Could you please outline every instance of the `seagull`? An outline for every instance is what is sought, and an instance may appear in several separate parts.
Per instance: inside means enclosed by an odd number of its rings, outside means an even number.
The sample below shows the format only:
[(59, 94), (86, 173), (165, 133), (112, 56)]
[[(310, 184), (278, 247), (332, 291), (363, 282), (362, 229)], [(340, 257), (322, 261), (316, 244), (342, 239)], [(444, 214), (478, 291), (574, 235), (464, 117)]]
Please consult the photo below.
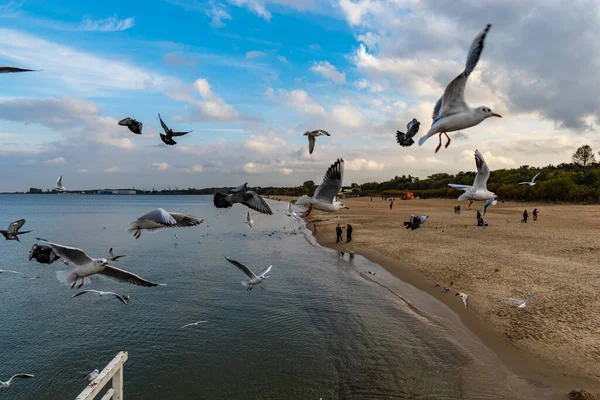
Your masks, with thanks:
[(530, 182), (521, 182), (517, 184), (522, 185), (527, 185), (532, 186), (536, 185), (535, 179), (542, 173), (540, 172), (534, 176)]
[(468, 308), (468, 304), (467, 301), (468, 295), (465, 293), (459, 292), (454, 296), (460, 296), (465, 307), (466, 308)]
[(525, 308), (526, 306), (526, 302), (528, 301), (536, 295), (534, 294), (532, 294), (523, 300), (511, 298), (505, 298), (504, 300), (516, 303), (517, 305), (518, 303), (518, 308)]
[(450, 144), (451, 140), (446, 133), (465, 129), (477, 125), (487, 118), (492, 117), (501, 117), (486, 106), (482, 106), (475, 108), (471, 108), (466, 102), (464, 96), (465, 87), (469, 76), (475, 68), (483, 50), (485, 38), (491, 27), (489, 23), (483, 31), (477, 35), (470, 47), (466, 62), (465, 70), (452, 81), (446, 88), (443, 95), (437, 102), (434, 108), (433, 115), (433, 123), (428, 133), (419, 139), (419, 146), (422, 146), (427, 139), (439, 132), (439, 144), (436, 148), (435, 152), (437, 153), (441, 146), (441, 137), (443, 133), (447, 138), (446, 149)]
[(413, 118), (407, 125), (407, 129), (406, 133), (401, 132), (397, 131), (396, 135), (396, 139), (398, 144), (403, 147), (410, 147), (414, 142), (413, 137), (419, 132), (420, 123), (417, 119)]
[(291, 217), (297, 221), (301, 221), (301, 219), (296, 212), (293, 211), (291, 202), (289, 202), (288, 205), (288, 210), (286, 213), (286, 215)]
[(180, 329), (185, 328), (191, 326), (197, 326), (201, 323), (205, 323), (208, 321), (197, 321), (199, 322), (190, 323), (185, 325), (180, 328)]
[(120, 258), (125, 257), (125, 255), (121, 255), (115, 256), (113, 252), (113, 249), (112, 246), (109, 250), (110, 261), (116, 261)]
[(7, 390), (8, 390), (14, 378), (33, 378), (34, 376), (35, 375), (19, 373), (14, 375), (7, 381), (6, 382), (0, 381), (0, 389)]
[(246, 219), (246, 223), (251, 229), (253, 226), (253, 220), (251, 218), (250, 213), (251, 212), (247, 211)]
[(472, 186), (464, 185), (449, 184), (447, 185), (455, 189), (464, 191), (465, 192), (458, 197), (458, 201), (470, 199), (469, 208), (474, 200), (487, 200), (494, 199), (498, 196), (487, 189), (487, 182), (490, 175), (490, 171), (488, 166), (480, 152), (476, 149), (475, 153), (475, 157), (477, 172)]
[(63, 191), (67, 191), (67, 190), (62, 184), (62, 175), (57, 179), (56, 184), (56, 186), (54, 190), (61, 192)]
[(272, 265), (264, 269), (258, 276), (253, 273), (250, 268), (243, 264), (237, 261), (231, 259), (227, 257), (224, 258), (231, 263), (243, 272), (249, 279), (248, 281), (243, 281), (240, 283), (248, 289), (246, 290), (252, 290), (253, 286), (258, 284), (271, 276), (266, 275), (272, 269)]
[(127, 117), (118, 122), (119, 125), (123, 126), (127, 126), (130, 131), (136, 134), (141, 135), (142, 133), (142, 129), (143, 125), (142, 122), (140, 122), (134, 119)]
[(405, 228), (408, 229), (414, 230), (420, 228), (420, 225), (424, 223), (428, 218), (428, 216), (419, 216), (415, 217), (414, 214), (411, 214), (409, 221), (404, 223)]
[(91, 372), (85, 375), (85, 378), (91, 381), (95, 380), (98, 376), (99, 375), (99, 371), (100, 370), (96, 369)]
[(0, 274), (5, 273), (10, 273), (24, 275), (23, 273), (11, 270), (4, 270), (0, 269)]
[(497, 204), (497, 199), (495, 198), (493, 199), (488, 199), (484, 205), (483, 204), (482, 215), (485, 215), (487, 210), (489, 206), (492, 206)]
[(89, 283), (89, 277), (96, 274), (100, 274), (106, 277), (120, 282), (133, 284), (141, 286), (158, 286), (158, 284), (148, 281), (133, 273), (109, 265), (107, 260), (103, 258), (97, 259), (92, 258), (79, 248), (70, 247), (50, 242), (44, 239), (38, 238), (37, 239), (52, 247), (55, 253), (64, 260), (78, 267), (71, 271), (66, 270), (58, 271), (56, 273), (58, 280), (66, 284), (70, 284), (73, 289), (80, 278), (82, 283), (78, 286), (78, 289), (82, 287), (87, 279)]
[(309, 154), (312, 154), (315, 146), (315, 141), (317, 136), (331, 136), (329, 133), (323, 130), (317, 130), (313, 131), (308, 131), (304, 133), (304, 136), (308, 136), (309, 146)]
[(27, 234), (25, 233), (29, 233), (32, 231), (27, 231), (19, 232), (19, 229), (25, 224), (26, 220), (24, 219), (20, 219), (20, 220), (13, 222), (8, 226), (7, 230), (0, 230), (0, 232), (5, 238), (5, 240), (15, 240), (20, 242), (18, 235)]
[(93, 293), (98, 295), (102, 297), (102, 296), (109, 295), (115, 296), (118, 300), (127, 305), (130, 299), (130, 295), (120, 295), (116, 293), (112, 292), (108, 292), (93, 290), (84, 290), (70, 297), (72, 298), (88, 293)]
[(0, 74), (7, 73), (29, 72), (33, 72), (38, 71), (40, 70), (25, 69), (16, 67), (3, 66), (0, 66)]
[(130, 224), (128, 231), (133, 233), (134, 237), (138, 240), (141, 235), (141, 230), (154, 231), (167, 228), (186, 227), (196, 226), (202, 223), (203, 220), (193, 216), (186, 214), (172, 212), (168, 212), (162, 208), (158, 208), (149, 212)]
[(161, 139), (165, 144), (170, 145), (174, 145), (177, 143), (171, 138), (173, 137), (185, 135), (193, 131), (183, 132), (175, 132), (171, 129), (167, 127), (160, 116), (160, 114), (158, 114), (162, 128), (164, 129), (166, 135), (160, 134)]
[(343, 180), (344, 160), (340, 158), (335, 161), (329, 168), (326, 173), (321, 184), (317, 188), (314, 193), (313, 197), (311, 197), (304, 195), (296, 201), (296, 205), (300, 206), (310, 204), (315, 208), (323, 211), (334, 212), (344, 208), (349, 209), (340, 202), (334, 200), (341, 189)]
[(219, 193), (215, 193), (213, 201), (214, 205), (218, 208), (230, 208), (236, 203), (240, 203), (254, 210), (264, 214), (272, 215), (273, 213), (269, 206), (263, 198), (255, 192), (247, 190), (247, 182), (237, 187), (237, 188), (229, 190), (227, 194)]

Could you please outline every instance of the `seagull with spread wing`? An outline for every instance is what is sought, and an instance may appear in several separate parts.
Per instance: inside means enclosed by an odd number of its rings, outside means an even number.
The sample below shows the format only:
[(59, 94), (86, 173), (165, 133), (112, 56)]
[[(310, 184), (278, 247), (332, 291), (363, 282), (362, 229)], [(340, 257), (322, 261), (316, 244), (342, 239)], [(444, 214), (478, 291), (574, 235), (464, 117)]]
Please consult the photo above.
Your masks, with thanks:
[(173, 212), (168, 212), (162, 208), (158, 208), (142, 216), (130, 224), (128, 231), (133, 233), (134, 237), (138, 240), (141, 235), (141, 230), (155, 231), (168, 228), (187, 227), (197, 226), (203, 222), (203, 220), (191, 215)]
[(174, 145), (178, 142), (176, 142), (172, 139), (173, 137), (182, 136), (192, 132), (193, 130), (192, 131), (182, 132), (174, 132), (172, 129), (168, 128), (160, 116), (160, 114), (158, 114), (160, 121), (162, 127), (165, 132), (165, 134), (160, 134), (161, 139), (165, 144), (170, 145)]
[(205, 323), (208, 321), (198, 321), (196, 322), (187, 324), (181, 327), (181, 329), (191, 326), (197, 326), (201, 323)]
[(505, 298), (504, 300), (516, 303), (518, 308), (524, 308), (526, 307), (526, 303), (536, 295), (534, 294), (532, 294), (523, 300), (512, 298)]
[(56, 184), (56, 186), (54, 190), (61, 192), (66, 191), (68, 190), (62, 185), (62, 175), (57, 179)]
[(469, 208), (474, 200), (487, 200), (494, 199), (498, 196), (487, 189), (487, 184), (490, 174), (490, 170), (481, 153), (477, 149), (475, 152), (475, 157), (477, 172), (472, 186), (466, 185), (449, 184), (447, 185), (455, 189), (464, 191), (465, 192), (458, 197), (458, 201), (470, 199)]
[(522, 185), (527, 185), (532, 186), (536, 185), (535, 179), (542, 173), (540, 172), (534, 176), (530, 182), (521, 182), (517, 184)]
[(19, 232), (19, 229), (25, 224), (26, 220), (24, 219), (20, 219), (20, 220), (13, 222), (8, 226), (7, 230), (0, 230), (0, 232), (5, 238), (5, 240), (15, 240), (20, 242), (18, 235), (27, 234), (25, 233), (29, 233), (32, 231), (27, 231)]
[(420, 123), (417, 119), (413, 118), (407, 125), (407, 129), (406, 133), (398, 131), (396, 135), (397, 142), (400, 146), (405, 147), (410, 147), (414, 142), (413, 137), (419, 132)]
[(247, 266), (239, 262), (229, 258), (225, 257), (227, 261), (228, 261), (235, 266), (247, 276), (249, 280), (240, 282), (243, 286), (247, 287), (247, 290), (251, 290), (255, 285), (260, 284), (264, 280), (271, 276), (266, 275), (272, 270), (272, 265), (264, 269), (258, 276), (254, 274), (254, 272)]
[(60, 282), (67, 284), (74, 288), (78, 280), (81, 279), (81, 283), (78, 287), (79, 290), (86, 282), (89, 283), (89, 277), (98, 274), (119, 282), (149, 287), (152, 286), (159, 286), (159, 284), (148, 281), (133, 273), (111, 266), (105, 258), (96, 259), (89, 256), (86, 252), (81, 249), (62, 245), (50, 242), (44, 239), (36, 238), (39, 240), (52, 247), (53, 251), (64, 260), (77, 267), (73, 270), (65, 270), (56, 272), (57, 277)]
[(213, 201), (216, 208), (230, 208), (236, 203), (242, 204), (258, 212), (265, 214), (272, 215), (273, 213), (271, 209), (264, 199), (254, 191), (247, 190), (247, 182), (237, 187), (237, 188), (229, 190), (227, 194), (221, 193), (215, 193)]
[(92, 293), (96, 294), (101, 297), (105, 296), (106, 295), (111, 295), (123, 303), (127, 305), (130, 299), (130, 295), (120, 295), (114, 292), (108, 292), (93, 290), (84, 290), (70, 297), (73, 298), (88, 293)]
[(468, 78), (476, 66), (478, 62), (484, 47), (484, 40), (491, 27), (489, 23), (483, 31), (479, 33), (472, 43), (467, 57), (465, 70), (452, 81), (446, 88), (443, 95), (437, 102), (434, 108), (433, 115), (433, 123), (428, 133), (419, 140), (419, 146), (422, 146), (427, 139), (436, 134), (439, 134), (439, 143), (435, 150), (436, 154), (441, 147), (442, 135), (443, 133), (447, 139), (446, 148), (450, 145), (451, 139), (446, 133), (465, 129), (477, 125), (489, 117), (502, 117), (495, 113), (487, 106), (482, 106), (475, 108), (471, 108), (466, 102), (464, 94), (465, 89)]
[(317, 187), (312, 198), (306, 195), (301, 196), (296, 202), (296, 206), (302, 206), (311, 205), (316, 209), (330, 212), (334, 212), (344, 208), (349, 209), (340, 202), (336, 201), (336, 197), (342, 186), (344, 167), (344, 160), (340, 158), (335, 161), (329, 168), (326, 173), (321, 184)]
[(12, 376), (8, 381), (4, 382), (5, 381), (0, 381), (0, 389), (7, 390), (8, 390), (13, 380), (17, 378), (21, 379), (34, 378), (34, 375), (30, 374), (26, 374), (20, 373)]
[(140, 135), (142, 134), (142, 130), (143, 126), (142, 122), (140, 122), (132, 118), (128, 117), (123, 119), (118, 122), (119, 125), (128, 127), (129, 130), (134, 133)]
[(309, 148), (309, 154), (312, 154), (315, 146), (316, 138), (316, 137), (321, 136), (331, 136), (329, 133), (324, 130), (316, 130), (314, 131), (308, 131), (304, 133), (304, 136), (308, 136)]

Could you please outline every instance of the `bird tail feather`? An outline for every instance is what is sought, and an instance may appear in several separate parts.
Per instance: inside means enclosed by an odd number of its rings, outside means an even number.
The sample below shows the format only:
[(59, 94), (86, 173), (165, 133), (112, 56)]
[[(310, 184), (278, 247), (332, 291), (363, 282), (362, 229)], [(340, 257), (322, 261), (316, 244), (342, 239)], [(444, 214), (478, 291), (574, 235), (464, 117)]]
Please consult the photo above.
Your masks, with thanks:
[(248, 287), (249, 285), (247, 281), (241, 281), (241, 283), (244, 287)]
[(226, 208), (230, 207), (230, 203), (227, 199), (227, 195), (222, 193), (216, 193), (214, 196), (214, 205), (218, 208)]
[(305, 195), (303, 195), (297, 200), (295, 204), (298, 206), (305, 206), (310, 204), (311, 203), (310, 199), (311, 200), (309, 196)]
[(71, 270), (60, 270), (56, 272), (57, 279), (62, 283), (70, 286), (71, 285), (76, 281), (77, 277), (77, 275)]
[(463, 193), (459, 196), (457, 200), (460, 201), (466, 200), (470, 198), (470, 193), (466, 192)]
[(428, 133), (419, 139), (419, 146), (422, 146), (426, 140), (437, 133), (434, 129), (430, 129)]

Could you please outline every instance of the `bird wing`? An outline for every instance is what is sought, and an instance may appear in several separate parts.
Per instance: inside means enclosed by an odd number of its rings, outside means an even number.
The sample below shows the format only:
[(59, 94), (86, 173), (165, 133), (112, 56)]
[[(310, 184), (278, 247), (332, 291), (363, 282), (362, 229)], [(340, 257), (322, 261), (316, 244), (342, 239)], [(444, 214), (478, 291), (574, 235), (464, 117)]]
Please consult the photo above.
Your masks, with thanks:
[(26, 221), (25, 219), (21, 219), (17, 221), (11, 223), (8, 228), (7, 231), (8, 234), (16, 234), (21, 227), (23, 226)]
[(61, 258), (78, 266), (94, 262), (92, 261), (94, 260), (81, 249), (62, 245), (50, 242), (44, 239), (37, 238), (37, 240), (41, 241), (51, 246), (55, 253)]
[(397, 143), (401, 145), (404, 141), (406, 137), (406, 134), (400, 131), (397, 131), (396, 136)]
[(62, 175), (60, 176), (59, 177), (56, 182), (56, 186), (58, 187), (62, 187)]
[(158, 224), (163, 225), (169, 227), (175, 225), (177, 222), (174, 217), (170, 213), (165, 210), (161, 208), (158, 208), (149, 212), (138, 219), (138, 221), (149, 220)]
[(229, 193), (235, 193), (244, 192), (246, 191), (247, 183), (247, 182), (235, 188), (230, 190)]
[(535, 296), (535, 293), (530, 295), (525, 299), (524, 298), (524, 302), (527, 302), (528, 301)]
[(407, 138), (411, 138), (413, 137), (417, 134), (419, 130), (420, 124), (414, 117), (407, 125), (406, 139)]
[(247, 214), (246, 219), (249, 224), (251, 221), (251, 217), (249, 211), (247, 211)]
[(227, 257), (225, 257), (227, 261), (228, 261), (239, 269), (250, 279), (256, 278), (256, 275), (245, 265), (237, 261), (230, 259)]
[(519, 304), (523, 303), (521, 302), (523, 301), (518, 299), (512, 298), (504, 298), (505, 301), (508, 301), (513, 302)]
[(420, 216), (419, 219), (419, 223), (422, 224), (427, 220), (428, 216)]
[(466, 306), (464, 307), (468, 307), (467, 300), (467, 295), (463, 294), (461, 294), (461, 296), (463, 303)]
[(446, 88), (441, 100), (441, 107), (437, 118), (454, 114), (468, 110), (469, 107), (466, 102), (464, 96), (465, 87), (469, 76), (474, 69), (478, 62), (484, 47), (484, 40), (492, 25), (488, 24), (483, 31), (478, 34), (472, 43), (467, 56), (465, 70), (452, 81)]
[(531, 183), (534, 183), (536, 178), (541, 174), (541, 172), (537, 174), (532, 178)]
[(15, 67), (3, 66), (1, 67), (0, 68), (0, 73), (10, 73), (25, 72), (29, 72), (34, 71), (36, 70), (26, 69)]
[(177, 142), (174, 141), (170, 136), (162, 134), (159, 134), (161, 139), (163, 142), (164, 143), (171, 146), (176, 144)]
[(320, 133), (322, 135), (331, 136), (327, 131), (319, 129), (320, 130), (316, 130), (309, 133), (317, 134), (315, 133)]
[(34, 375), (30, 374), (26, 374), (20, 373), (14, 375), (6, 382), (8, 386), (9, 384), (10, 386), (11, 381), (16, 378), (34, 378)]
[(182, 136), (187, 134), (193, 132), (193, 130), (185, 132), (170, 132), (172, 133), (168, 136)]
[(170, 135), (171, 130), (168, 128), (162, 119), (160, 115), (161, 114), (158, 114), (161, 125), (163, 129), (167, 135)]
[(122, 126), (129, 126), (131, 125), (133, 121), (132, 118), (127, 117), (119, 121), (118, 124)]
[(288, 204), (288, 213), (291, 215), (293, 215), (292, 204), (290, 201)]
[(517, 183), (520, 185), (530, 185), (530, 182), (519, 182), (521, 183)]
[(487, 182), (489, 178), (490, 174), (490, 170), (481, 153), (477, 149), (475, 152), (475, 158), (477, 169), (477, 173), (473, 183), (473, 188), (476, 190), (487, 190)]
[(170, 215), (176, 222), (174, 227), (187, 227), (196, 226), (202, 223), (203, 220), (191, 215), (179, 213), (171, 212)]
[(316, 140), (314, 136), (310, 135), (308, 135), (309, 147), (309, 154), (313, 154), (312, 153), (314, 149)]
[(12, 273), (16, 274), (25, 275), (22, 273), (17, 271), (9, 270), (0, 270), (0, 272), (8, 273)]
[(241, 203), (252, 209), (261, 213), (271, 215), (273, 214), (269, 206), (266, 202), (261, 196), (254, 192), (249, 191), (249, 192), (244, 193), (244, 201)]
[(126, 300), (120, 295), (116, 293), (110, 292), (110, 294), (113, 294), (118, 300), (122, 302), (122, 303), (128, 305), (127, 300)]
[(472, 186), (467, 185), (455, 184), (448, 184), (448, 186), (457, 190), (461, 190), (465, 191), (471, 188)]
[(313, 197), (325, 202), (332, 203), (339, 192), (342, 186), (344, 163), (343, 159), (339, 158), (330, 166), (325, 175), (322, 183), (316, 189)]
[(148, 281), (144, 279), (139, 276), (128, 271), (124, 270), (108, 265), (107, 264), (100, 274), (119, 282), (132, 284), (147, 287), (158, 286), (159, 284)]
[(111, 247), (109, 250), (109, 254), (110, 258), (114, 258), (115, 256), (113, 252), (113, 248)]
[(93, 293), (100, 294), (100, 292), (96, 290), (84, 290), (82, 291), (77, 293), (71, 296), (71, 298), (77, 297), (84, 294), (89, 293)]
[(260, 272), (259, 276), (263, 277), (268, 273), (271, 271), (272, 267), (272, 265), (270, 265), (270, 266), (266, 268), (262, 271)]

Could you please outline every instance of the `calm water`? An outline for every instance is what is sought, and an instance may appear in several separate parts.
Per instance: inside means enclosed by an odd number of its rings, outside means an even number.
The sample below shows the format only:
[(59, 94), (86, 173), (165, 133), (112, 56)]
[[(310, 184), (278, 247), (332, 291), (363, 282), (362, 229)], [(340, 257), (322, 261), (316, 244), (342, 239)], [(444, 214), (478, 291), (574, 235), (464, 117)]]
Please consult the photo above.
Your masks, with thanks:
[[(246, 208), (240, 206), (217, 212), (209, 197), (145, 196), (14, 195), (0, 197), (0, 226), (20, 218), (28, 219), (23, 229), (35, 231), (22, 237), (22, 242), (0, 241), (1, 268), (18, 270), (41, 279), (30, 280), (11, 274), (0, 274), (0, 380), (19, 372), (36, 374), (35, 379), (19, 381), (1, 397), (19, 399), (73, 399), (87, 385), (83, 374), (97, 368), (101, 370), (121, 349), (130, 352), (125, 368), (125, 396), (129, 399), (360, 399), (397, 398), (401, 399), (514, 398), (516, 377), (500, 365), (495, 355), (470, 334), (452, 312), (428, 295), (392, 277), (385, 270), (358, 255), (353, 261), (341, 260), (334, 251), (317, 246), (308, 232), (283, 214), (286, 204), (271, 202), (275, 216), (252, 215), (256, 226), (251, 230), (244, 224)], [(94, 278), (89, 288), (132, 294), (129, 307), (108, 297), (86, 296), (71, 299), (75, 291), (57, 281), (54, 271), (68, 267), (59, 262), (47, 266), (26, 259), (36, 236), (82, 248), (95, 257), (106, 257), (109, 247), (126, 256), (115, 264), (168, 287), (145, 288)], [(201, 227), (142, 234), (137, 241), (126, 231), (129, 222), (157, 207), (190, 213), (206, 219)], [(240, 283), (244, 276), (224, 259), (225, 255), (248, 264), (256, 273), (272, 263), (271, 278), (248, 293)], [(209, 323), (180, 330), (183, 324), (201, 320)], [(376, 277), (365, 276), (367, 270), (376, 271)]]

